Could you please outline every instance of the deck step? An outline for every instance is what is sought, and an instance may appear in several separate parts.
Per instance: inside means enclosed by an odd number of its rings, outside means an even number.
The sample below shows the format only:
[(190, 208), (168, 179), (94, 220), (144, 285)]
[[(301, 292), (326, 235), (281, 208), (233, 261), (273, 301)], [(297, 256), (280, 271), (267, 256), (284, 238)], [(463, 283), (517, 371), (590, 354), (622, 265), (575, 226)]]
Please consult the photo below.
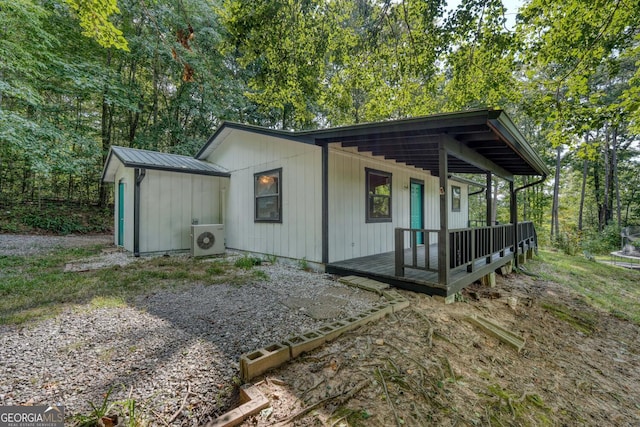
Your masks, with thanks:
[(370, 279), (357, 276), (351, 275), (349, 276), (345, 276), (338, 279), (339, 282), (377, 293), (377, 294), (382, 295), (383, 290), (389, 289), (389, 285), (385, 283)]

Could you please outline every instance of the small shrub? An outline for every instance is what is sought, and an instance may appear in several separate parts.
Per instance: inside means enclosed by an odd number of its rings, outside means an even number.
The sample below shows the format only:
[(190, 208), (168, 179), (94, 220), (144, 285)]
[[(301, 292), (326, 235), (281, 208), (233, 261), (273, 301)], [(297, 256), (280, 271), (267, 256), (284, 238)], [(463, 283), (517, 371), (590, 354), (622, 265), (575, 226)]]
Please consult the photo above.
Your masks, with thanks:
[(252, 272), (252, 276), (256, 279), (265, 281), (269, 280), (269, 277), (265, 271), (261, 270), (256, 270)]
[(245, 269), (250, 269), (255, 266), (260, 265), (263, 261), (259, 258), (246, 255), (240, 258), (234, 263), (235, 267)]
[(298, 266), (301, 270), (308, 271), (312, 270), (305, 256), (303, 258), (298, 260), (297, 262)]
[(621, 249), (621, 240), (620, 229), (617, 225), (611, 224), (605, 227), (601, 232), (597, 230), (592, 230), (586, 233), (582, 241), (582, 249), (591, 253), (598, 254), (606, 254), (612, 251), (619, 250)]
[(225, 273), (225, 268), (221, 263), (217, 262), (213, 264), (206, 269), (206, 273), (210, 275), (220, 275), (224, 273)]
[(73, 216), (65, 215), (49, 215), (42, 213), (29, 213), (23, 219), (23, 223), (30, 227), (42, 230), (62, 234), (68, 234), (83, 231), (83, 227)]
[(553, 246), (568, 255), (575, 255), (579, 252), (580, 248), (580, 234), (577, 230), (571, 229), (563, 229), (554, 239)]

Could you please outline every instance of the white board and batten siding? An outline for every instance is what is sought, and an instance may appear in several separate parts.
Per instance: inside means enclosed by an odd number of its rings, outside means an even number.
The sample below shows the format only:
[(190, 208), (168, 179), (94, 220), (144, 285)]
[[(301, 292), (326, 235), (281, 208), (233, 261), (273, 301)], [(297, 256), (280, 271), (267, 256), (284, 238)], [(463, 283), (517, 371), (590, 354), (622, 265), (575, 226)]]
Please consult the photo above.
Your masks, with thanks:
[[(428, 172), (392, 161), (382, 159), (352, 148), (330, 147), (329, 158), (329, 262), (335, 262), (347, 259), (387, 252), (394, 250), (394, 231), (395, 227), (410, 228), (410, 182), (412, 178), (424, 182), (424, 228), (436, 230), (440, 228), (439, 193), (439, 179)], [(392, 222), (366, 223), (366, 168), (392, 173)], [(467, 185), (450, 182), (448, 195), (449, 228), (462, 228), (467, 227), (468, 218)], [(461, 187), (461, 212), (451, 212), (450, 185), (455, 185)]]
[[(140, 185), (140, 220), (139, 249), (141, 253), (146, 253), (187, 250), (191, 248), (190, 225), (195, 218), (200, 224), (220, 223), (221, 219), (220, 193), (228, 184), (228, 178), (154, 170), (148, 170)], [(134, 199), (135, 177), (134, 168), (125, 167), (120, 163), (115, 174), (115, 200), (114, 243), (118, 244), (118, 218), (119, 206), (118, 185), (121, 181), (125, 185), (124, 210), (124, 235), (123, 248), (129, 251), (134, 252)]]
[(194, 220), (201, 224), (217, 224), (221, 222), (221, 195), (228, 184), (228, 178), (194, 174), (152, 170), (147, 170), (146, 175), (141, 184), (140, 199), (140, 253), (147, 253), (172, 250), (188, 250), (191, 246), (191, 225)]
[[(261, 134), (239, 130), (233, 130), (222, 140), (207, 160), (222, 166), (230, 172), (231, 176), (225, 200), (226, 210), (225, 223), (227, 247), (235, 249), (298, 259), (304, 258), (313, 262), (321, 262), (322, 215), (321, 149), (317, 146)], [(281, 174), (282, 223), (255, 222), (255, 208), (254, 179), (255, 174), (282, 168)]]

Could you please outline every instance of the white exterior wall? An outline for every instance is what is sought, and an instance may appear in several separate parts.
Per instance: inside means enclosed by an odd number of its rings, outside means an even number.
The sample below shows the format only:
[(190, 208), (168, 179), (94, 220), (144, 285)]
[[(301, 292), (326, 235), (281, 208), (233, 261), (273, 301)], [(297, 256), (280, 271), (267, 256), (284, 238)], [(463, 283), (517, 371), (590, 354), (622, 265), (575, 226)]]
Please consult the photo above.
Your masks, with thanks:
[[(225, 200), (226, 206), (225, 222), (227, 247), (242, 250), (299, 259), (305, 258), (313, 262), (321, 262), (322, 249), (321, 236), (322, 185), (321, 180), (321, 148), (316, 146), (241, 130), (232, 130), (206, 160), (222, 166), (232, 173)], [(282, 208), (282, 223), (255, 223), (254, 218), (255, 213), (254, 174), (282, 167), (281, 186)]]
[(193, 220), (197, 220), (199, 224), (216, 224), (221, 222), (221, 191), (228, 186), (228, 178), (154, 170), (147, 170), (146, 175), (140, 185), (140, 237), (139, 248), (141, 253), (176, 250), (188, 250), (191, 246), (190, 227)]
[[(469, 211), (468, 204), (468, 185), (454, 181), (450, 181), (449, 184), (448, 200), (449, 222), (449, 229), (464, 228), (468, 228), (468, 215)], [(461, 190), (461, 195), (460, 212), (452, 212), (452, 196), (451, 198), (452, 191), (451, 186), (458, 186)]]
[[(439, 189), (439, 178), (433, 176), (428, 172), (364, 153), (360, 153), (356, 149), (330, 146), (329, 155), (329, 263), (342, 260), (386, 252), (394, 251), (394, 229), (397, 227), (410, 228), (410, 180), (413, 178), (424, 182), (424, 228), (438, 230), (440, 226)], [(366, 178), (365, 167), (391, 173), (392, 177), (392, 222), (366, 223)], [(448, 196), (449, 228), (466, 228), (468, 221), (468, 208), (467, 185), (455, 182), (451, 185), (461, 186), (461, 212), (451, 212), (451, 200), (450, 191)], [(431, 242), (435, 242), (434, 235)]]
[(124, 167), (120, 162), (115, 174), (114, 207), (114, 244), (118, 246), (119, 223), (118, 219), (119, 211), (119, 183), (123, 182), (125, 187), (124, 206), (124, 233), (123, 248), (128, 251), (133, 251), (133, 228), (134, 192), (134, 169)]

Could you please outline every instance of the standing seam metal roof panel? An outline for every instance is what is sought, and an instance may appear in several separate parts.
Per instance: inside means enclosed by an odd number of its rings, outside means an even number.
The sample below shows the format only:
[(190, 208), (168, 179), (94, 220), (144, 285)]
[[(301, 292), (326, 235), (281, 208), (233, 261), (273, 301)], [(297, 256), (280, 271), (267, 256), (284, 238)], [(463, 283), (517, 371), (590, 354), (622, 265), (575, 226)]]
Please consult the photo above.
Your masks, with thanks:
[(204, 175), (230, 177), (229, 172), (221, 166), (196, 159), (192, 157), (174, 154), (163, 153), (146, 150), (116, 146), (112, 146), (110, 156), (113, 154), (127, 167), (137, 167), (156, 170), (160, 170)]

